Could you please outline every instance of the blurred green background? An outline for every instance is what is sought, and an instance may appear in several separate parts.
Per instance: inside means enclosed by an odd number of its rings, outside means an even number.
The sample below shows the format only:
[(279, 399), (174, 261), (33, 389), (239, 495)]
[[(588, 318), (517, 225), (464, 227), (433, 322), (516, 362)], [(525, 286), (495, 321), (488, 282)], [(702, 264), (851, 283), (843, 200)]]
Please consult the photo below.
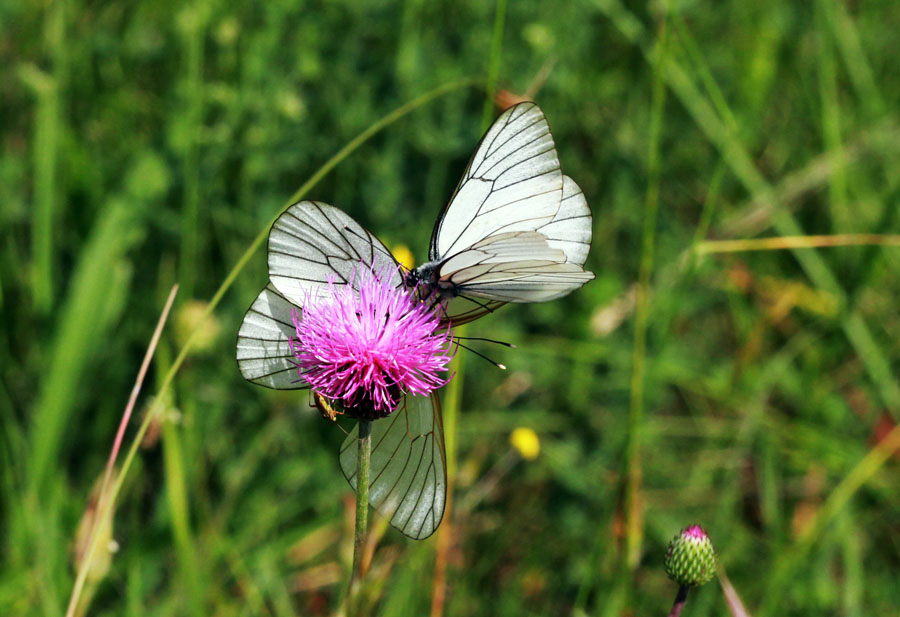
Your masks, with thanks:
[[(472, 325), (468, 333), (515, 342), (518, 350), (481, 349), (510, 368), (504, 373), (468, 354), (458, 379), (456, 508), (443, 536), (416, 543), (389, 529), (375, 552), (369, 594), (377, 615), (663, 615), (676, 592), (661, 568), (665, 544), (683, 525), (706, 526), (734, 586), (751, 615), (896, 615), (900, 600), (900, 478), (896, 456), (900, 410), (900, 248), (871, 246), (727, 253), (707, 252), (706, 240), (817, 234), (900, 234), (899, 4), (892, 2), (738, 0), (511, 2), (499, 20), (493, 2), (215, 2), (60, 2), (0, 3), (0, 427), (0, 615), (62, 615), (72, 589), (77, 532), (103, 469), (123, 409), (168, 290), (177, 281), (181, 290), (134, 415), (126, 444), (190, 332), (201, 329), (124, 480), (110, 543), (89, 575), (81, 610), (96, 615), (330, 615), (339, 609), (351, 555), (353, 498), (336, 461), (343, 433), (317, 416), (305, 393), (271, 392), (244, 382), (236, 368), (233, 343), (242, 315), (266, 280), (264, 250), (256, 251), (205, 322), (202, 311), (247, 248), (300, 185), (347, 142), (389, 111), (440, 85), (497, 71), (497, 87), (533, 97), (549, 117), (564, 170), (581, 185), (594, 212), (594, 243), (588, 263), (598, 279), (560, 302), (509, 307)], [(406, 244), (421, 263), (432, 225), (482, 132), (485, 81), (441, 95), (390, 125), (356, 150), (306, 195), (344, 208), (391, 246)], [(690, 597), (685, 616), (729, 614), (716, 580)], [(540, 456), (523, 461), (509, 445), (515, 427), (530, 427), (540, 438)], [(436, 562), (446, 570), (446, 599), (432, 606)]]

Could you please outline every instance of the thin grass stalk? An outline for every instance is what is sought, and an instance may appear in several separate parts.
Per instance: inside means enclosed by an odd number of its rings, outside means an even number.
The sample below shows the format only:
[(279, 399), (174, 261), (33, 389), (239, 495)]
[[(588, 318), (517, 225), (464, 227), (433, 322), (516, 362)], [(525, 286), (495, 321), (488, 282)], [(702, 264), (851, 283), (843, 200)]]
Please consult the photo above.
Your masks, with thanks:
[(187, 599), (186, 613), (198, 617), (203, 616), (203, 604), (201, 588), (202, 564), (198, 562), (196, 547), (191, 529), (188, 501), (188, 493), (181, 436), (177, 425), (169, 416), (161, 419), (162, 430), (161, 439), (163, 454), (164, 476), (167, 499), (180, 576), (179, 582), (185, 590)]
[[(814, 9), (818, 48), (816, 55), (820, 104), (822, 139), (829, 151), (842, 154), (845, 146), (842, 135), (841, 114), (833, 45), (828, 33), (826, 12), (833, 0), (817, 0)], [(844, 169), (838, 169), (829, 177), (828, 188), (828, 200), (834, 231), (843, 232), (853, 227), (857, 215), (849, 205), (847, 176)]]
[(717, 571), (717, 575), (727, 607), (733, 617), (751, 617), (744, 605), (739, 595), (731, 583), (721, 564)]
[(667, 51), (667, 27), (665, 16), (660, 25), (651, 104), (651, 118), (649, 131), (648, 172), (648, 188), (645, 196), (644, 221), (642, 235), (642, 251), (636, 300), (632, 373), (630, 385), (630, 399), (628, 423), (628, 442), (626, 456), (627, 479), (625, 497), (626, 536), (625, 549), (625, 567), (630, 573), (636, 568), (640, 557), (643, 527), (643, 507), (641, 501), (642, 470), (641, 453), (647, 330), (649, 321), (650, 299), (650, 287), (654, 264), (660, 177), (660, 145), (666, 92), (660, 70)]
[[(453, 499), (456, 470), (456, 460), (457, 448), (456, 441), (458, 416), (462, 393), (463, 355), (457, 352), (448, 369), (455, 377), (448, 386), (446, 392), (446, 402), (443, 408), (446, 474), (446, 494), (444, 519), (437, 533), (435, 563), (432, 585), (431, 617), (442, 617), (446, 598), (446, 575), (448, 555), (453, 536)], [(481, 130), (482, 135), (492, 123), (494, 112), (494, 98), (499, 71), (506, 9), (506, 0), (497, 0), (493, 27), (487, 79), (485, 89), (486, 94), (482, 117)], [(457, 337), (465, 336), (466, 326), (461, 326), (454, 331)]]
[(900, 247), (900, 234), (837, 234), (827, 235), (784, 236), (780, 237), (706, 241), (698, 243), (694, 251), (700, 255), (709, 254), (743, 252), (775, 250), (784, 250), (871, 245)]
[(771, 569), (772, 574), (768, 579), (767, 589), (763, 596), (763, 604), (757, 614), (761, 616), (776, 614), (783, 608), (782, 601), (788, 587), (794, 579), (797, 570), (803, 566), (810, 551), (828, 527), (845, 508), (853, 496), (867, 481), (873, 477), (896, 452), (900, 451), (900, 424), (896, 424), (888, 434), (861, 459), (832, 491), (807, 525), (794, 544), (783, 551)]
[[(739, 137), (727, 128), (693, 82), (690, 76), (674, 58), (667, 57), (663, 73), (667, 84), (712, 144), (716, 146), (736, 177), (751, 194), (755, 201), (778, 203), (775, 187), (769, 183), (754, 163)], [(813, 283), (833, 294), (845, 310), (841, 325), (847, 338), (861, 359), (883, 402), (895, 418), (900, 417), (900, 386), (893, 377), (888, 361), (858, 309), (847, 306), (846, 293), (828, 265), (816, 252), (794, 251), (795, 257)], [(617, 0), (594, 0), (594, 4), (603, 11), (622, 34), (642, 51), (647, 61), (654, 62), (653, 54), (647, 43), (644, 25)], [(795, 218), (783, 209), (776, 209), (772, 217), (772, 223), (776, 231), (783, 236), (801, 236), (803, 230)]]
[[(457, 352), (449, 366), (448, 372), (455, 376), (445, 390), (445, 403), (442, 407), (445, 448), (446, 480), (446, 493), (444, 518), (437, 532), (435, 562), (432, 587), (431, 617), (442, 617), (446, 598), (446, 573), (448, 557), (453, 535), (453, 516), (455, 479), (457, 467), (457, 420), (461, 404), (464, 355)], [(466, 325), (455, 328), (455, 337), (465, 336)]]
[(186, 99), (183, 111), (186, 117), (185, 128), (187, 135), (183, 136), (182, 166), (184, 179), (182, 216), (181, 221), (181, 246), (179, 262), (179, 278), (186, 296), (193, 297), (197, 265), (199, 261), (200, 249), (199, 233), (200, 227), (200, 162), (199, 139), (202, 128), (203, 114), (203, 74), (205, 37), (207, 29), (206, 8), (199, 2), (183, 10), (189, 11), (190, 19), (184, 19), (183, 46), (186, 67), (182, 85)]
[(47, 4), (44, 20), (44, 35), (48, 51), (52, 58), (52, 74), (46, 76), (35, 67), (29, 71), (32, 78), (27, 80), (35, 91), (37, 102), (35, 117), (33, 158), (34, 172), (33, 190), (34, 194), (31, 234), (33, 252), (32, 289), (34, 309), (43, 316), (51, 310), (54, 292), (53, 283), (54, 273), (53, 236), (59, 203), (57, 182), (59, 165), (60, 135), (63, 129), (61, 110), (61, 93), (67, 80), (66, 14), (69, 8), (66, 1)]
[(487, 130), (492, 122), (494, 114), (494, 100), (499, 74), (507, 0), (496, 0), (495, 11), (488, 68), (488, 73), (485, 91), (485, 100), (482, 115), (482, 134)]
[[(223, 281), (209, 303), (200, 323), (204, 322), (211, 314), (255, 252), (263, 243), (271, 226), (280, 215), (321, 180), (329, 172), (375, 134), (414, 110), (447, 93), (477, 84), (481, 78), (467, 78), (444, 84), (417, 97), (397, 108), (371, 125), (344, 146), (314, 173), (290, 198), (282, 208), (259, 233)], [(151, 406), (132, 441), (115, 483), (110, 492), (109, 501), (102, 512), (98, 509), (100, 519), (107, 517), (112, 509), (147, 430), (161, 407), (161, 398), (171, 385), (174, 378), (200, 334), (201, 327), (199, 325), (187, 339), (160, 384), (155, 401)], [(96, 538), (92, 538), (87, 550), (85, 560), (79, 569), (70, 599), (70, 606), (76, 606), (87, 576), (87, 568), (83, 565), (90, 562), (97, 548)], [(67, 617), (71, 617), (72, 613), (67, 611)]]
[[(174, 284), (164, 306), (149, 344), (124, 411), (107, 463), (98, 499), (97, 508), (98, 513), (103, 512), (102, 516), (95, 517), (95, 522), (91, 529), (87, 546), (89, 547), (78, 567), (80, 576), (82, 571), (87, 572), (95, 551), (93, 549), (98, 532), (110, 514), (113, 498), (112, 494), (107, 498), (108, 490), (114, 467), (122, 442), (125, 430), (129, 422), (145, 377), (178, 290), (178, 285)], [(73, 592), (66, 612), (67, 616), (74, 615), (78, 600), (78, 596)]]

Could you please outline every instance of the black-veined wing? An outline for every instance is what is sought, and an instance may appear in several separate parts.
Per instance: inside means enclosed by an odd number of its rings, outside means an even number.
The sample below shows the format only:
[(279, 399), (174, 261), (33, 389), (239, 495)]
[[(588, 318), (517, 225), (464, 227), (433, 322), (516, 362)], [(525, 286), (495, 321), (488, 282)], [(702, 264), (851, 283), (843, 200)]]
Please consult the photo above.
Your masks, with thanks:
[[(431, 535), (440, 523), (444, 512), (446, 496), (446, 468), (442, 419), (437, 393), (426, 397), (407, 394), (392, 415), (372, 423), (372, 449), (370, 469), (369, 503), (397, 529), (412, 539), (422, 539)], [(357, 441), (358, 427), (353, 427), (341, 448), (340, 459), (342, 470), (352, 487), (356, 488)]]
[(455, 327), (471, 322), (487, 314), (492, 313), (507, 303), (496, 300), (486, 300), (466, 297), (464, 296), (458, 296), (446, 300), (439, 309), (443, 324)]
[(583, 269), (591, 237), (591, 216), (582, 192), (575, 182), (561, 173), (555, 148), (546, 118), (534, 103), (524, 103), (508, 109), (490, 128), (476, 150), (456, 191), (435, 226), (430, 247), (430, 262), (416, 273), (444, 298), (461, 297), (479, 305), (458, 313), (456, 309), (444, 308), (451, 324), (470, 321), (507, 302), (543, 302), (564, 296), (594, 277)]
[(516, 105), (505, 111), (488, 130), (477, 147), (453, 195), (437, 221), (432, 235), (429, 258), (432, 262), (466, 249), (491, 235), (504, 232), (533, 231), (552, 220), (559, 209), (563, 187), (562, 175), (553, 139), (546, 118), (536, 104), (528, 102)]
[(295, 331), (292, 319), (291, 311), (296, 307), (277, 291), (273, 286), (269, 285), (261, 291), (246, 313), (238, 333), (236, 357), (242, 376), (250, 382), (274, 389), (296, 389), (308, 387), (299, 376), (289, 342)]
[(593, 274), (585, 271), (580, 265), (566, 262), (566, 254), (560, 249), (552, 247), (545, 236), (537, 232), (512, 232), (488, 237), (471, 248), (448, 259), (444, 264), (448, 274), (444, 276), (462, 296), (507, 302), (542, 302), (564, 296), (593, 278)]
[(290, 311), (303, 305), (309, 294), (317, 294), (326, 289), (330, 280), (336, 285), (350, 284), (354, 269), (360, 264), (372, 266), (377, 274), (388, 276), (397, 285), (403, 280), (396, 261), (383, 244), (348, 215), (333, 206), (317, 202), (305, 201), (290, 206), (276, 221), (269, 234), (269, 265), (270, 283), (257, 297), (246, 314), (239, 330), (236, 355), (241, 373), (248, 381), (276, 389), (294, 389), (307, 387), (298, 375), (289, 343), (290, 337), (295, 333)]
[(576, 183), (570, 177), (563, 175), (563, 192), (559, 210), (551, 221), (537, 228), (536, 231), (545, 236), (550, 246), (562, 250), (565, 254), (567, 263), (572, 263), (583, 266), (586, 260), (592, 237), (592, 217), (583, 193)]
[(302, 305), (307, 299), (307, 294), (317, 295), (327, 289), (330, 280), (337, 285), (350, 283), (355, 269), (361, 263), (372, 267), (378, 276), (389, 276), (391, 281), (398, 285), (403, 281), (398, 264), (388, 249), (373, 235), (340, 209), (320, 202), (303, 201), (289, 207), (275, 222), (270, 232), (268, 242), (268, 264), (270, 281), (282, 295), (296, 305)]

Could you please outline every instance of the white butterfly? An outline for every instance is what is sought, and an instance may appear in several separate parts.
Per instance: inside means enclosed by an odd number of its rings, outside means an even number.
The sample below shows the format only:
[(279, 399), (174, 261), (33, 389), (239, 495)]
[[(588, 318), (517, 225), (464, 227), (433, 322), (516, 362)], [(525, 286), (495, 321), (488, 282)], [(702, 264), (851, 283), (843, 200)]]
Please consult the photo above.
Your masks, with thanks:
[(562, 173), (546, 117), (534, 103), (522, 103), (510, 108), (499, 117), (483, 137), (453, 195), (436, 222), (430, 243), (429, 262), (411, 271), (405, 280), (409, 287), (420, 285), (444, 298), (464, 297), (485, 299), (490, 303), (547, 301), (566, 295), (593, 278), (593, 274), (583, 269), (592, 236), (591, 215), (582, 192), (572, 179)]
[[(583, 269), (591, 238), (591, 215), (580, 188), (562, 172), (545, 116), (534, 103), (522, 103), (505, 111), (482, 138), (460, 182), (434, 227), (427, 263), (405, 274), (388, 249), (374, 236), (338, 208), (318, 202), (302, 201), (288, 208), (271, 227), (268, 244), (269, 284), (258, 296), (246, 314), (237, 337), (237, 361), (243, 377), (254, 383), (275, 389), (296, 389), (309, 387), (298, 374), (289, 342), (295, 332), (290, 313), (312, 295), (326, 291), (330, 279), (336, 285), (354, 285), (353, 270), (361, 263), (388, 274), (396, 285), (416, 290), (422, 300), (432, 301), (448, 326), (468, 322), (508, 302), (541, 302), (564, 296), (594, 277)], [(432, 534), (442, 519), (447, 491), (443, 430), (438, 398), (434, 392), (430, 397), (406, 395), (391, 416), (373, 423), (370, 504), (407, 536), (420, 539)], [(341, 447), (340, 460), (345, 477), (355, 487), (356, 431), (354, 427)], [(475, 304), (462, 306), (461, 299)]]

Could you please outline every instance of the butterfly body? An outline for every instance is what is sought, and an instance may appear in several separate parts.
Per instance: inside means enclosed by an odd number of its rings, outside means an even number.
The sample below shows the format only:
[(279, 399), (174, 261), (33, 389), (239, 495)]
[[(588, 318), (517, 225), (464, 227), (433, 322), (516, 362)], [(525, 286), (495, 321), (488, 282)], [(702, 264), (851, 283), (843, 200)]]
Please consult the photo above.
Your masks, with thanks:
[(411, 290), (415, 291), (421, 301), (432, 300), (436, 295), (436, 300), (450, 299), (459, 295), (459, 290), (452, 282), (440, 280), (440, 272), (441, 262), (429, 262), (415, 268), (407, 273), (404, 283)]

